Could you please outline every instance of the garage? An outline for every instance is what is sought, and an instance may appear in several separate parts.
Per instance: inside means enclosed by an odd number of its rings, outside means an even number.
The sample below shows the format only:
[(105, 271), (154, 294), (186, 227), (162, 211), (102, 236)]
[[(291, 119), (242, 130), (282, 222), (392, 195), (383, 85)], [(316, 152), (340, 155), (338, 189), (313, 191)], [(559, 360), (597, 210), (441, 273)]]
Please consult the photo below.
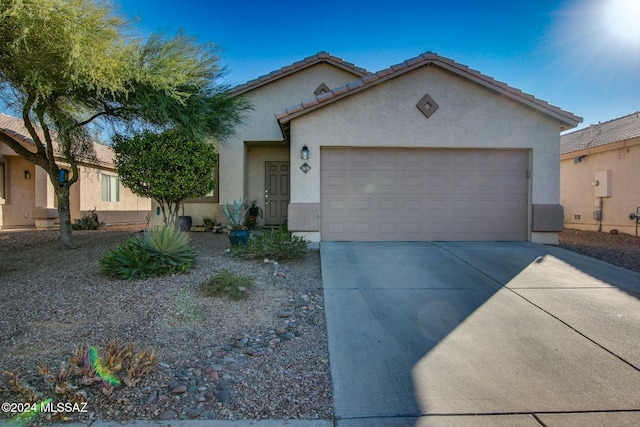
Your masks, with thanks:
[(328, 241), (526, 241), (528, 237), (529, 177), (529, 150), (454, 149), (388, 148), (335, 148), (323, 147), (320, 154), (321, 202), (321, 239)]

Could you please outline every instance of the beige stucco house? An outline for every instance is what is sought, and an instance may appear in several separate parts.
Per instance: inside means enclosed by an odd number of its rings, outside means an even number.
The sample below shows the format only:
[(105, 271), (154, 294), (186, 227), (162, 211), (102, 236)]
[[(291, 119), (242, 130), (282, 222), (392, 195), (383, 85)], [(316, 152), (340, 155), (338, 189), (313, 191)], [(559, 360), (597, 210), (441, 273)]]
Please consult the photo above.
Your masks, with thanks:
[(259, 224), (288, 224), (289, 229), (313, 241), (350, 240), (513, 240), (555, 243), (562, 224), (559, 178), (560, 132), (577, 126), (581, 118), (446, 58), (429, 52), (374, 74), (327, 53), (322, 52), (234, 88), (233, 95), (246, 97), (253, 106), (235, 137), (219, 147), (219, 196), (186, 205), (186, 215), (208, 215), (223, 220), (216, 202), (244, 198), (255, 200), (265, 213)]
[[(57, 225), (57, 202), (54, 188), (44, 170), (18, 156), (11, 148), (0, 142), (0, 229), (23, 227), (49, 228)], [(96, 210), (100, 220), (108, 225), (121, 224), (144, 223), (151, 207), (150, 200), (138, 197), (119, 183), (113, 160), (113, 151), (108, 147), (97, 142), (94, 146), (96, 159), (89, 162), (82, 162), (79, 168), (79, 180), (70, 188), (70, 205), (72, 221), (80, 218), (90, 210)], [(0, 113), (0, 131), (19, 141), (28, 148), (33, 147), (33, 142), (30, 138), (22, 120)]]
[(593, 124), (587, 128), (563, 135), (561, 139), (561, 203), (564, 207), (565, 215), (564, 222), (566, 228), (607, 232), (613, 229), (630, 234), (636, 234), (636, 223), (628, 217), (630, 213), (640, 213), (640, 113), (636, 112), (632, 114), (602, 123)]

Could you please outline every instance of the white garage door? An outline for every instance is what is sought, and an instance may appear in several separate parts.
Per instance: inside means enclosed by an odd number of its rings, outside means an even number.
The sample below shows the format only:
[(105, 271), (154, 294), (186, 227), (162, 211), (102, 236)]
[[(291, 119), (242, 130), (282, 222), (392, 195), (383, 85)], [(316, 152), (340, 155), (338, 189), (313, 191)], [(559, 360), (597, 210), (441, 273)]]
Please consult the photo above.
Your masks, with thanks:
[(366, 148), (322, 148), (321, 153), (321, 239), (327, 241), (347, 240), (361, 241), (527, 241), (529, 151), (523, 150), (396, 149)]

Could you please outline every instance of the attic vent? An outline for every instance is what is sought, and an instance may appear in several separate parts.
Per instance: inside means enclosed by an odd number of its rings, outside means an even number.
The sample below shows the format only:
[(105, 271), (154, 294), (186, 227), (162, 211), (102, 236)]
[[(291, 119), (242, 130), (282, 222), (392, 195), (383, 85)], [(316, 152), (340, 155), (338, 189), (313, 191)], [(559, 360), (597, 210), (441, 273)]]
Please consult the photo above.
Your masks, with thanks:
[(324, 83), (321, 83), (316, 89), (314, 92), (315, 95), (321, 95), (319, 94), (330, 92), (330, 88)]
[(416, 106), (425, 117), (429, 118), (439, 107), (439, 106), (428, 93), (418, 102)]

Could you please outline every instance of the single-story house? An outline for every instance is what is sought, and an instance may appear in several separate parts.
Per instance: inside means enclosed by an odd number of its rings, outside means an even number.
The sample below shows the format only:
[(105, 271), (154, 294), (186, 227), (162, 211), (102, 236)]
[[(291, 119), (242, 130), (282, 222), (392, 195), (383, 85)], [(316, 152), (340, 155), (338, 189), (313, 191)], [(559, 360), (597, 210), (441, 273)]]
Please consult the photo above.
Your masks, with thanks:
[(264, 210), (263, 225), (287, 223), (289, 229), (313, 241), (350, 240), (458, 240), (462, 241), (501, 240), (557, 243), (557, 232), (562, 230), (563, 222), (559, 180), (560, 132), (577, 126), (583, 119), (458, 63), (429, 52), (373, 74), (324, 51), (236, 87), (232, 95), (245, 97), (253, 106), (234, 138), (219, 146), (219, 194), (186, 205), (186, 215), (208, 215), (224, 222), (218, 203), (246, 197)]
[[(23, 227), (50, 228), (58, 224), (57, 201), (55, 190), (46, 172), (41, 168), (23, 159), (4, 143), (0, 142), (0, 229)], [(108, 146), (96, 143), (94, 147), (96, 160), (82, 162), (79, 167), (79, 179), (70, 189), (70, 208), (72, 221), (80, 218), (90, 210), (95, 210), (100, 220), (108, 225), (122, 224), (145, 223), (151, 207), (150, 199), (138, 197), (120, 184), (113, 162), (113, 152)], [(22, 143), (27, 148), (34, 149), (34, 144), (22, 120), (0, 113), (0, 131)]]
[(561, 190), (560, 195), (565, 214), (564, 222), (566, 228), (609, 232), (613, 229), (629, 234), (636, 234), (636, 222), (630, 218), (630, 214), (640, 214), (640, 113), (636, 112), (632, 114), (602, 123), (593, 124), (586, 128), (561, 136)]

